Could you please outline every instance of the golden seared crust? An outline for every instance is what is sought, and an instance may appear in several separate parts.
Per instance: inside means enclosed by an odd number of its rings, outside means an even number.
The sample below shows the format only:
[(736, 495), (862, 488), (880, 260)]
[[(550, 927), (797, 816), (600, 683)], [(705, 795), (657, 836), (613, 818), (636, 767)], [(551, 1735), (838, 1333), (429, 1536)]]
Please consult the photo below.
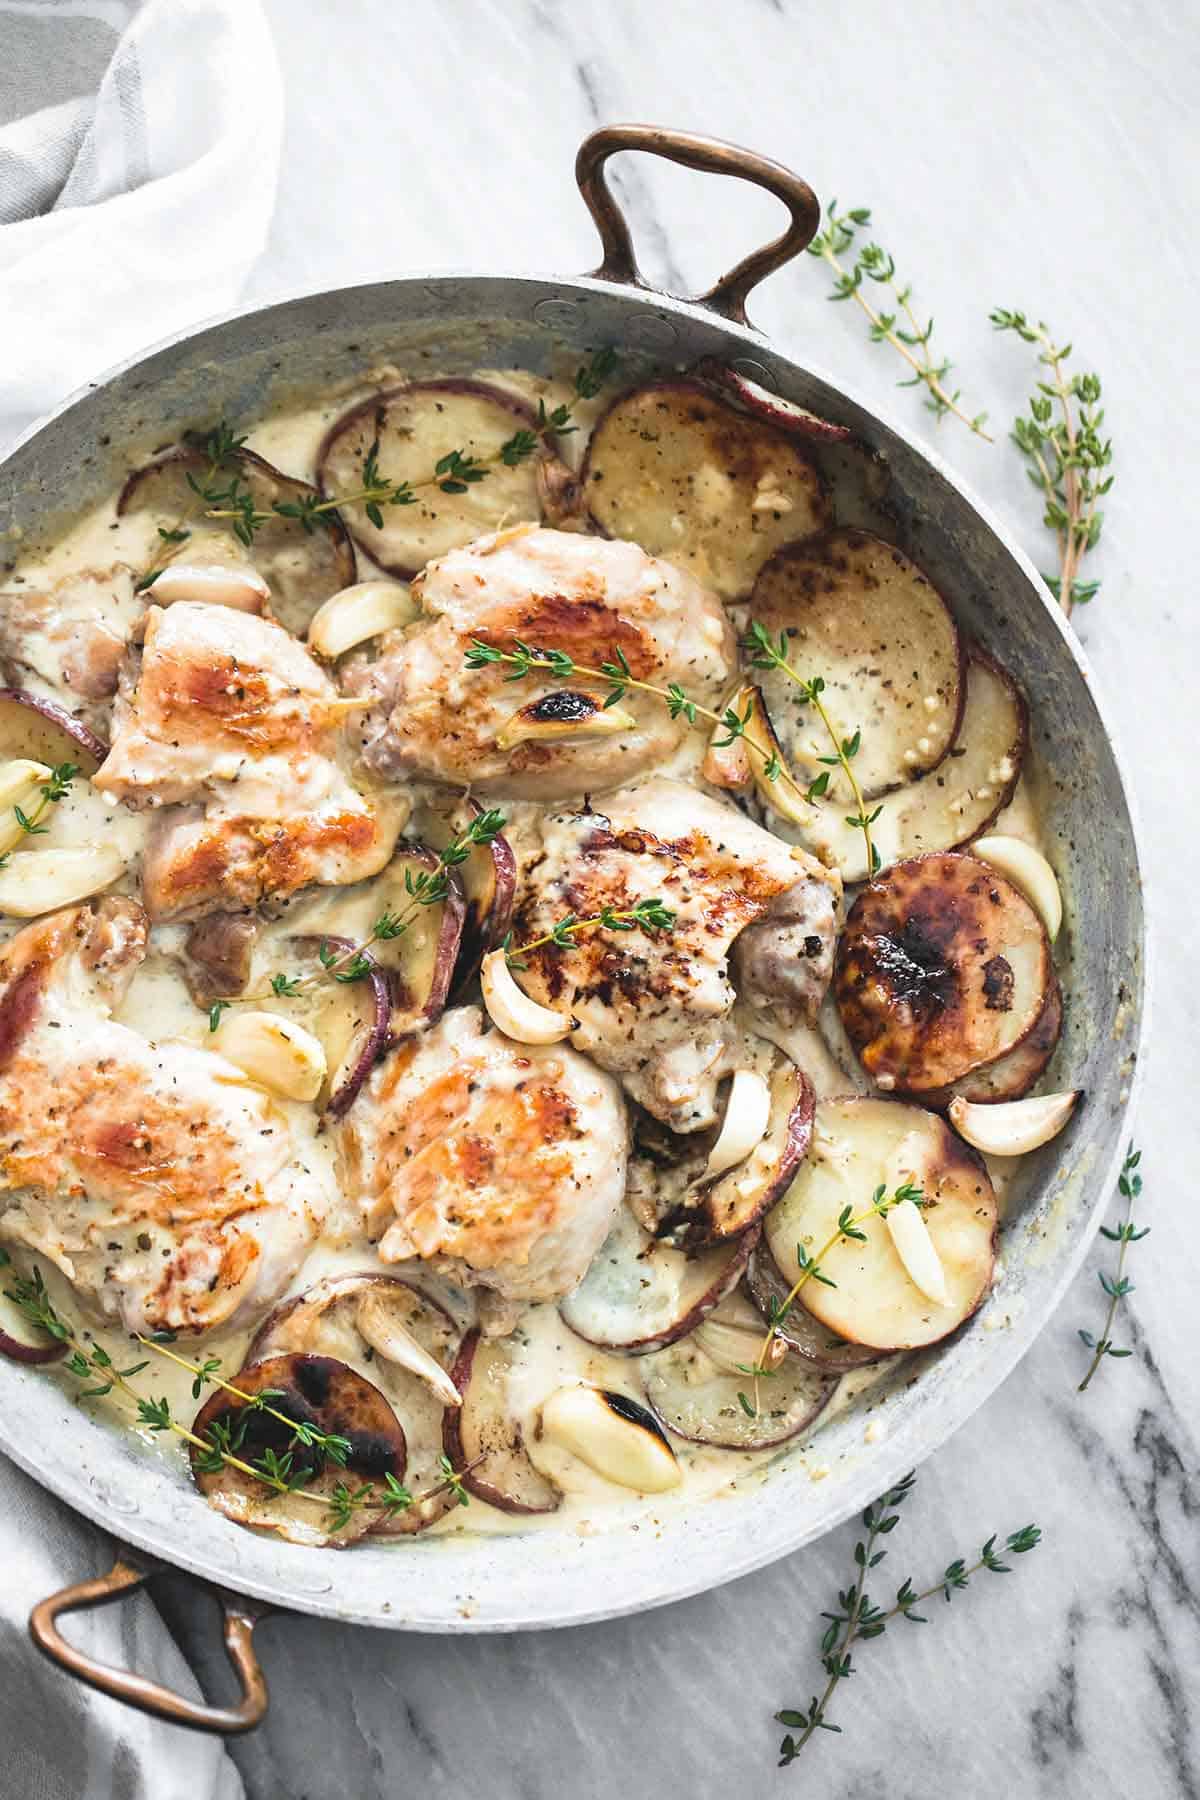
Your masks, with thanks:
[(576, 1285), (603, 1239), (623, 1193), (626, 1131), (623, 1108), (613, 1083), (569, 1048), (523, 1046), (483, 1030), (477, 1008), (452, 1010), (430, 1033), (407, 1040), (377, 1069), (338, 1132), (345, 1189), (358, 1197), (367, 1230), (385, 1263), (416, 1257), (449, 1265), (464, 1278), (517, 1298), (552, 1298)]
[(685, 573), (646, 555), (638, 546), (522, 526), (481, 540), (430, 564), (417, 584), (425, 617), (358, 678), (358, 686), (378, 700), (378, 712), (363, 725), (364, 758), (380, 773), (411, 773), (489, 793), (547, 801), (613, 786), (660, 762), (674, 750), (687, 726), (654, 697), (629, 692), (621, 702), (636, 723), (615, 736), (499, 745), (499, 736), (517, 710), (578, 681), (533, 676), (513, 683), (505, 666), (465, 667), (473, 640), (507, 651), (515, 642), (563, 651), (578, 664), (595, 668), (624, 656), (633, 678), (663, 685), (676, 680), (702, 703), (715, 704), (735, 663), (734, 637), (716, 599)]
[(284, 897), (311, 883), (348, 885), (376, 873), (389, 859), (409, 807), (405, 796), (365, 794), (350, 776), (342, 699), (303, 646), (270, 620), (213, 605), (184, 602), (150, 612), (140, 664), (127, 670), (127, 690), (115, 711), (113, 747), (94, 784), (133, 805), (160, 807), (149, 836), (142, 871), (143, 897), (154, 920), (194, 919), (218, 907), (253, 906), (266, 897)]
[(932, 853), (896, 864), (860, 893), (848, 916), (836, 959), (834, 987), (842, 1022), (866, 1070), (886, 1089), (919, 1094), (941, 1088), (1012, 1050), (1032, 1031), (1043, 1011), (1053, 974), (1049, 946), (1041, 921), (1022, 894), (989, 866), (964, 852)]
[[(591, 919), (656, 897), (676, 916), (669, 933), (591, 929), (576, 937), (567, 951), (549, 945), (522, 958), (521, 983), (535, 999), (576, 1020), (571, 1041), (605, 1067), (619, 1073), (632, 1097), (677, 1131), (697, 1130), (712, 1122), (717, 1080), (725, 1070), (724, 1022), (736, 998), (729, 968), (730, 950), (740, 936), (809, 878), (787, 846), (735, 810), (680, 782), (658, 778), (599, 800), (592, 811), (550, 813), (541, 824), (542, 850), (524, 868), (512, 939), (519, 946), (548, 933), (564, 915)], [(753, 963), (764, 983), (772, 976), (759, 947)], [(832, 926), (832, 906), (822, 914), (825, 930)]]
[(288, 1125), (264, 1095), (219, 1056), (178, 1043), (153, 1044), (109, 1017), (109, 1006), (146, 951), (145, 914), (133, 901), (115, 900), (54, 914), (21, 931), (0, 954), (0, 1236), (38, 1250), (62, 1267), (86, 1301), (131, 1329), (203, 1329), (229, 1318), (253, 1292), (258, 1304), (270, 1300), (306, 1248), (324, 1211), (324, 1195), (293, 1159)]

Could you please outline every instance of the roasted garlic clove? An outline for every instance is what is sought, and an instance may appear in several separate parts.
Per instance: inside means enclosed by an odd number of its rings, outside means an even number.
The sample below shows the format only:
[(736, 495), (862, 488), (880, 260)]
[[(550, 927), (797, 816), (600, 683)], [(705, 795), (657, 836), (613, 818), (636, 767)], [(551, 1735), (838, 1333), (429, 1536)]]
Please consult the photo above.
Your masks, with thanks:
[(324, 660), (333, 661), (358, 645), (385, 632), (403, 627), (416, 618), (419, 610), (406, 584), (396, 581), (373, 580), (354, 584), (333, 595), (318, 609), (308, 628), (307, 641), (309, 649)]
[(1060, 1133), (1071, 1117), (1081, 1096), (1077, 1090), (996, 1104), (976, 1104), (955, 1096), (948, 1109), (951, 1122), (964, 1140), (985, 1154), (1008, 1156), (1025, 1154), (1039, 1148)]
[(30, 850), (15, 855), (0, 872), (0, 912), (29, 919), (71, 905), (104, 890), (122, 875), (126, 867), (126, 856), (112, 844), (85, 847)]
[(567, 1036), (571, 1028), (570, 1019), (534, 1001), (520, 988), (509, 969), (505, 951), (501, 948), (483, 957), (480, 974), (484, 1005), (494, 1024), (508, 1037), (520, 1043), (545, 1044), (556, 1042)]
[(1025, 896), (1041, 918), (1052, 942), (1061, 928), (1063, 909), (1060, 887), (1053, 868), (1041, 852), (1023, 840), (1002, 835), (979, 838), (970, 847), (972, 852), (1008, 878)]
[(540, 1435), (577, 1457), (606, 1480), (641, 1493), (663, 1492), (680, 1484), (682, 1477), (678, 1462), (661, 1428), (647, 1410), (627, 1396), (589, 1386), (560, 1387), (544, 1403), (541, 1414)]
[(556, 743), (618, 734), (636, 728), (637, 721), (629, 711), (617, 705), (606, 707), (596, 695), (574, 690), (558, 690), (528, 703), (517, 710), (498, 732), (496, 740), (498, 748), (507, 750), (525, 742)]
[(255, 1083), (284, 1098), (305, 1101), (315, 1100), (323, 1084), (327, 1069), (325, 1051), (317, 1038), (303, 1027), (272, 1012), (236, 1010), (223, 1015), (212, 1046), (244, 1072)]
[(771, 1100), (770, 1089), (764, 1077), (754, 1070), (739, 1069), (733, 1075), (722, 1125), (708, 1157), (702, 1179), (715, 1178), (744, 1160), (762, 1140), (768, 1128)]

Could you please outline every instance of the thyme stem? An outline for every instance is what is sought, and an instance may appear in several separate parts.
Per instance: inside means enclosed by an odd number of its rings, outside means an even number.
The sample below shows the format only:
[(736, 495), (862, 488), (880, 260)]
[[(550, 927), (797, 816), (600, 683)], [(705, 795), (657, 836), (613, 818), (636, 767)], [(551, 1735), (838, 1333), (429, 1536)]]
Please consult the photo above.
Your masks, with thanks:
[(1076, 1391), (1085, 1392), (1105, 1357), (1126, 1358), (1132, 1353), (1129, 1349), (1116, 1347), (1112, 1341), (1112, 1329), (1118, 1305), (1133, 1290), (1134, 1284), (1124, 1275), (1128, 1246), (1148, 1235), (1150, 1227), (1136, 1228), (1133, 1219), (1133, 1207), (1141, 1193), (1142, 1181), (1137, 1169), (1142, 1155), (1130, 1144), (1118, 1181), (1119, 1192), (1126, 1202), (1124, 1220), (1115, 1230), (1102, 1225), (1101, 1230), (1103, 1237), (1120, 1244), (1115, 1277), (1101, 1271), (1098, 1280), (1109, 1301), (1102, 1332), (1098, 1340), (1085, 1330), (1079, 1332), (1082, 1342), (1095, 1353)]
[[(870, 224), (870, 209), (856, 208), (839, 215), (836, 200), (827, 208), (827, 225), (809, 247), (809, 252), (824, 261), (836, 278), (831, 300), (853, 299), (868, 319), (872, 341), (886, 343), (897, 352), (913, 371), (912, 379), (900, 385), (925, 387), (929, 395), (928, 405), (939, 420), (949, 414), (957, 418), (973, 433), (990, 444), (993, 440), (985, 428), (986, 413), (971, 417), (958, 405), (959, 391), (949, 392), (944, 382), (952, 364), (934, 361), (931, 346), (934, 320), (921, 329), (911, 303), (911, 285), (900, 286), (895, 279), (895, 260), (875, 242), (857, 250), (853, 267), (847, 268), (840, 257), (854, 245), (857, 231)], [(899, 322), (898, 312), (886, 313), (873, 306), (862, 289), (865, 278), (889, 289), (908, 324), (907, 331)]]

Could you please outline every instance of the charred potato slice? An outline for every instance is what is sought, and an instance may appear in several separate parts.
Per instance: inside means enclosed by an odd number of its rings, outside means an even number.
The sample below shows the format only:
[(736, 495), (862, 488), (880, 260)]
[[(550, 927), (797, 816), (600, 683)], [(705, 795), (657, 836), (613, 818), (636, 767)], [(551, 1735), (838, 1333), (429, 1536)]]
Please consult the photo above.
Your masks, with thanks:
[(917, 857), (895, 865), (861, 892), (850, 911), (836, 957), (833, 989), (843, 1026), (865, 1069), (884, 1090), (915, 1094), (938, 1090), (1013, 1050), (1032, 1032), (1045, 1006), (1053, 976), (1049, 945), (1042, 922), (1023, 895), (988, 865), (967, 854), (951, 852)]
[(677, 380), (653, 383), (621, 395), (599, 422), (590, 441), (583, 473), (585, 498), (595, 523), (610, 537), (633, 540), (650, 554), (667, 557), (730, 602), (747, 595), (764, 560), (785, 542), (821, 532), (830, 522), (830, 504), (817, 470), (794, 438), (771, 424), (737, 411), (697, 381)]
[(462, 1334), (455, 1320), (431, 1295), (397, 1277), (365, 1274), (326, 1278), (275, 1308), (259, 1329), (246, 1356), (249, 1365), (286, 1353), (314, 1353), (337, 1359), (377, 1387), (400, 1420), (406, 1440), (407, 1466), (405, 1482), (415, 1502), (408, 1510), (377, 1514), (372, 1526), (375, 1536), (411, 1535), (426, 1528), (456, 1504), (453, 1490), (445, 1487), (440, 1463), (446, 1394), (435, 1392), (421, 1360), (427, 1356), (445, 1376), (448, 1393), (452, 1393), (449, 1375)]
[[(800, 1290), (798, 1300), (822, 1324), (845, 1340), (882, 1352), (915, 1349), (939, 1341), (963, 1323), (982, 1302), (992, 1279), (998, 1213), (996, 1197), (981, 1160), (932, 1112), (891, 1101), (856, 1097), (819, 1103), (810, 1155), (784, 1199), (768, 1216), (763, 1240), (789, 1288), (800, 1273), (798, 1246), (816, 1260), (832, 1285), (810, 1278)], [(920, 1211), (945, 1279), (946, 1303), (930, 1300), (909, 1276), (882, 1217), (863, 1222), (861, 1239), (838, 1238), (839, 1221), (848, 1206), (855, 1217), (867, 1210), (881, 1185), (890, 1194), (905, 1181), (916, 1181), (928, 1203)]]
[[(815, 541), (785, 546), (760, 571), (751, 601), (752, 616), (774, 640), (785, 638), (789, 660), (802, 676), (819, 672), (825, 681), (824, 703), (841, 737), (861, 733), (854, 769), (865, 796), (874, 797), (927, 773), (943, 760), (956, 737), (966, 692), (959, 632), (949, 608), (921, 570), (895, 547), (861, 530), (840, 530)], [(799, 688), (780, 670), (764, 670), (758, 675), (768, 710), (790, 766), (807, 773), (830, 748), (815, 709), (803, 703)]]
[(474, 1329), (464, 1339), (451, 1375), (462, 1396), (462, 1406), (444, 1414), (444, 1452), (471, 1494), (505, 1512), (517, 1514), (546, 1513), (558, 1510), (562, 1496), (557, 1486), (535, 1466), (526, 1449), (524, 1425), (515, 1410), (509, 1388), (514, 1350), (507, 1340), (484, 1337)]
[[(383, 1394), (366, 1378), (329, 1356), (291, 1353), (273, 1356), (241, 1370), (232, 1384), (251, 1399), (270, 1389), (272, 1413), (220, 1388), (215, 1390), (192, 1422), (193, 1434), (210, 1441), (217, 1426), (228, 1431), (233, 1452), (243, 1463), (254, 1464), (270, 1450), (280, 1459), (291, 1456), (290, 1473), (312, 1472), (301, 1490), (285, 1494), (227, 1464), (211, 1469), (200, 1447), (191, 1445), (190, 1454), (195, 1484), (215, 1508), (241, 1525), (275, 1533), (290, 1542), (316, 1547), (349, 1544), (373, 1529), (380, 1515), (362, 1506), (339, 1524), (331, 1510), (315, 1503), (314, 1496), (328, 1499), (341, 1484), (352, 1490), (369, 1483), (379, 1492), (390, 1474), (398, 1483), (404, 1480), (407, 1456), (404, 1432)], [(295, 1442), (294, 1432), (275, 1413), (318, 1432), (346, 1437), (351, 1445), (343, 1465)]]

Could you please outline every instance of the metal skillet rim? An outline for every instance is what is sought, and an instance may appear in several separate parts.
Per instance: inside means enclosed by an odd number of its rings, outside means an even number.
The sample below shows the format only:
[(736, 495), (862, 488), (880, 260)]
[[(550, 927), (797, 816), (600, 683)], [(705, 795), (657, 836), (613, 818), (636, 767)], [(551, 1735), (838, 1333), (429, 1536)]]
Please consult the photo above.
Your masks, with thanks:
[[(163, 1543), (159, 1535), (88, 1489), (79, 1492), (66, 1474), (46, 1470), (9, 1440), (5, 1412), (0, 1408), (0, 1448), (35, 1480), (113, 1535), (195, 1575), (289, 1610), (378, 1628), (475, 1633), (550, 1628), (620, 1617), (686, 1598), (742, 1577), (807, 1546), (841, 1524), (937, 1449), (978, 1409), (1014, 1370), (1051, 1318), (1088, 1252), (1110, 1198), (1141, 1089), (1154, 975), (1153, 910), (1147, 893), (1139, 811), (1111, 715), (1079, 643), (1031, 562), (993, 513), (931, 445), (809, 361), (800, 364), (751, 327), (718, 320), (704, 306), (626, 284), (591, 277), (447, 270), (286, 295), (214, 316), (156, 342), (85, 383), (19, 435), (5, 450), (0, 469), (43, 429), (86, 397), (152, 357), (201, 334), (298, 301), (323, 299), (364, 288), (400, 288), (444, 281), (490, 284), (516, 280), (558, 297), (581, 291), (712, 325), (741, 340), (748, 353), (769, 353), (788, 368), (814, 377), (905, 444), (941, 476), (1003, 547), (1038, 593), (1044, 616), (1050, 615), (1078, 676), (1088, 689), (1117, 766), (1142, 897), (1142, 1000), (1132, 1045), (1135, 1061), (1121, 1110), (1123, 1132), (1105, 1167), (1093, 1180), (1095, 1196), (1037, 1309), (1025, 1312), (983, 1370), (971, 1371), (931, 1417), (918, 1450), (888, 1439), (838, 1488), (836, 1505), (818, 1518), (799, 1515), (792, 1530), (781, 1530), (769, 1541), (745, 1536), (746, 1551), (706, 1570), (669, 1551), (656, 1566), (665, 1578), (598, 1605), (563, 1604), (550, 1616), (531, 1611), (516, 1617), (480, 1617), (462, 1608), (427, 1616), (404, 1614), (402, 1595), (395, 1611), (363, 1612), (337, 1600), (335, 1578), (323, 1592), (189, 1554), (186, 1543)], [(756, 1523), (771, 1516), (770, 1502), (756, 1495)], [(472, 1540), (482, 1560), (493, 1542), (489, 1536)], [(688, 1572), (672, 1581), (669, 1573), (682, 1561)], [(147, 1477), (171, 1476), (146, 1462)], [(509, 1537), (532, 1547), (541, 1539)], [(331, 1564), (334, 1576), (344, 1566), (340, 1557)], [(682, 1532), (671, 1548), (684, 1551)], [(287, 1549), (260, 1539), (270, 1550)]]

